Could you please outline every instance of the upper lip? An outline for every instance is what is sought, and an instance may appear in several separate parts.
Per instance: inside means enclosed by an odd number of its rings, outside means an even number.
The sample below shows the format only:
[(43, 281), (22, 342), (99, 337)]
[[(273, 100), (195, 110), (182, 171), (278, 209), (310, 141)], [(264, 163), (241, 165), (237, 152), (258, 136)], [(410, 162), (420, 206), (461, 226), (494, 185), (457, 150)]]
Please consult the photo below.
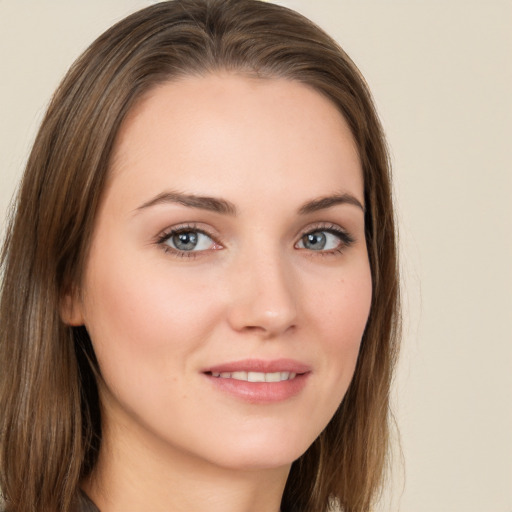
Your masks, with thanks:
[(223, 363), (209, 367), (203, 370), (203, 373), (231, 373), (239, 371), (268, 373), (281, 372), (292, 372), (298, 374), (306, 373), (311, 371), (311, 367), (309, 365), (290, 359), (263, 360), (257, 359), (247, 359)]

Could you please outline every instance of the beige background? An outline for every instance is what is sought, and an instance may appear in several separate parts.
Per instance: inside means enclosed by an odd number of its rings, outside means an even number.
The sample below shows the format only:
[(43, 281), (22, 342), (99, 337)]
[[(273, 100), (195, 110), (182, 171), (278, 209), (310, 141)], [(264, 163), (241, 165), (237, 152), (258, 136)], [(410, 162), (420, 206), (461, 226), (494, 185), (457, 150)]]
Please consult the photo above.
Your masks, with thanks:
[[(395, 473), (390, 496), (386, 496), (380, 508), (382, 512), (512, 512), (512, 142), (512, 2), (495, 0), (359, 0), (291, 0), (281, 2), (304, 12), (335, 36), (361, 68), (373, 91), (389, 138), (394, 166), (401, 232), (405, 315), (404, 348), (396, 383), (396, 411), (406, 468)], [(0, 0), (0, 223), (5, 227), (5, 212), (50, 95), (75, 57), (102, 31), (129, 12), (154, 2), (139, 0), (46, 0)]]

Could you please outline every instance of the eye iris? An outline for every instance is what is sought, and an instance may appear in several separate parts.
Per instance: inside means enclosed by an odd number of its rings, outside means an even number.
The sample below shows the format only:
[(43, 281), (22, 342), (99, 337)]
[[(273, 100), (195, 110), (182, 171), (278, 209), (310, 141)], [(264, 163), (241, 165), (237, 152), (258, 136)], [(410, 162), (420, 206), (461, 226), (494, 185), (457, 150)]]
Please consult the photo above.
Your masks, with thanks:
[(183, 232), (177, 234), (172, 237), (172, 241), (175, 247), (179, 250), (187, 251), (191, 250), (195, 248), (198, 242), (198, 234), (193, 232)]
[(303, 237), (303, 241), (304, 247), (308, 249), (319, 250), (323, 250), (326, 244), (326, 235), (322, 232), (317, 232), (308, 234)]

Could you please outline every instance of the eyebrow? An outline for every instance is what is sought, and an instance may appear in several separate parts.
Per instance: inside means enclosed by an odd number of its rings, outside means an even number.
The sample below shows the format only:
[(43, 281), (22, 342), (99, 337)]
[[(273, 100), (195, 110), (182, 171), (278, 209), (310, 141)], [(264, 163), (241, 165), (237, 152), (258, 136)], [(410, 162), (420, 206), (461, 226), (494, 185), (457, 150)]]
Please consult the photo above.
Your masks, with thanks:
[(341, 204), (348, 204), (353, 205), (359, 208), (365, 213), (365, 208), (361, 202), (354, 196), (348, 193), (344, 193), (342, 194), (337, 194), (316, 199), (306, 203), (299, 209), (299, 214), (303, 215), (308, 214), (335, 206)]
[(176, 192), (165, 192), (158, 195), (152, 199), (146, 202), (136, 209), (136, 212), (160, 204), (176, 203), (188, 207), (201, 209), (226, 215), (235, 216), (237, 213), (237, 209), (235, 205), (228, 201), (221, 199), (205, 196), (200, 196), (193, 194), (188, 194)]
[[(160, 194), (139, 206), (135, 211), (136, 213), (142, 210), (161, 204), (177, 203), (187, 207), (201, 209), (221, 214), (233, 216), (237, 216), (237, 207), (232, 203), (223, 199), (206, 196), (202, 196), (170, 191), (168, 191)], [(344, 193), (319, 198), (308, 202), (301, 206), (298, 211), (299, 215), (304, 215), (327, 209), (340, 204), (348, 204), (356, 206), (365, 212), (363, 204), (354, 196), (348, 193)]]

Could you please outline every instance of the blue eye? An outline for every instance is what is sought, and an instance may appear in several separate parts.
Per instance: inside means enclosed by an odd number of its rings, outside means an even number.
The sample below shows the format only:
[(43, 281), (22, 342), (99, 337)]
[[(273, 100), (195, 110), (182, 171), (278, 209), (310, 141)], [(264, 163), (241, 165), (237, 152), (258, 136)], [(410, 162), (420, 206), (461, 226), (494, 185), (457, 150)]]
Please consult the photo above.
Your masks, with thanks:
[(209, 236), (202, 232), (197, 230), (182, 230), (172, 232), (166, 236), (164, 240), (161, 243), (168, 246), (176, 251), (189, 252), (205, 251), (211, 248), (214, 242)]
[(313, 251), (334, 251), (339, 250), (351, 244), (353, 240), (349, 235), (341, 231), (331, 229), (325, 230), (318, 230), (307, 233), (303, 235), (297, 244), (296, 247), (300, 249), (305, 249)]

